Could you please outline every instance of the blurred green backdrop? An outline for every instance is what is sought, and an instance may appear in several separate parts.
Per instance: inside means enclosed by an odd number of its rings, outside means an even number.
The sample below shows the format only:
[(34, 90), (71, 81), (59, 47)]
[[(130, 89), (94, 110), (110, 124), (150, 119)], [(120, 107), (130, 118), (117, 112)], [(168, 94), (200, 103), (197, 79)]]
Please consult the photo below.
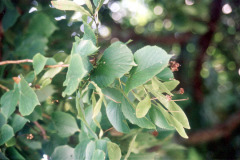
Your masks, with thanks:
[[(110, 43), (118, 40), (125, 42), (131, 39), (134, 40), (129, 45), (133, 51), (147, 44), (160, 46), (170, 53), (174, 55), (173, 60), (177, 61), (181, 66), (175, 75), (181, 83), (179, 88), (184, 88), (185, 92), (181, 98), (189, 98), (189, 100), (179, 102), (179, 104), (185, 111), (189, 119), (192, 129), (188, 131), (190, 138), (186, 141), (176, 135), (175, 141), (185, 146), (188, 154), (188, 159), (236, 159), (240, 157), (240, 61), (240, 0), (234, 0), (151, 0), (106, 0), (99, 14), (100, 23), (99, 28), (100, 43), (107, 46)], [(65, 12), (53, 9), (49, 0), (12, 0), (11, 4), (9, 0), (1, 0), (0, 5), (0, 22), (1, 26), (0, 31), (0, 61), (11, 59), (11, 60), (31, 58), (38, 52), (45, 54), (47, 56), (54, 56), (54, 54), (63, 52), (69, 54), (73, 40), (75, 35), (83, 35), (83, 25), (81, 21), (81, 13)], [(29, 67), (18, 68), (14, 66), (8, 65), (1, 68), (0, 72), (1, 76), (0, 82), (11, 89), (12, 85), (11, 77), (18, 75), (20, 73), (28, 73), (30, 69)], [(172, 154), (179, 159), (186, 158), (185, 152), (177, 152), (176, 147)], [(85, 0), (73, 0), (78, 4), (83, 5)], [(1, 89), (1, 96), (3, 92)]]

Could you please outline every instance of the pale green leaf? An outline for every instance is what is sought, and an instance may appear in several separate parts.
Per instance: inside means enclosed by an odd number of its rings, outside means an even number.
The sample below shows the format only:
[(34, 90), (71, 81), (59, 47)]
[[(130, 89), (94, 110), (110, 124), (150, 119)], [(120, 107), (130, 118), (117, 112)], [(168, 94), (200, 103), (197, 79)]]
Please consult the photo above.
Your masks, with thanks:
[(33, 57), (33, 67), (36, 74), (37, 75), (43, 70), (46, 63), (47, 62), (47, 58), (46, 58), (42, 55), (39, 53), (37, 54)]
[(137, 133), (132, 139), (130, 142), (128, 149), (128, 151), (124, 159), (125, 160), (127, 160), (131, 153), (134, 146), (135, 141), (137, 136)]
[(122, 155), (121, 156), (121, 151), (120, 147), (116, 144), (111, 142), (107, 142), (107, 147), (108, 155), (110, 160), (120, 160)]
[(142, 128), (153, 129), (155, 129), (155, 125), (148, 119), (145, 117), (141, 118), (137, 118), (136, 116), (135, 109), (129, 101), (124, 97), (123, 97), (121, 102), (122, 106), (122, 111), (125, 117), (133, 124), (135, 124)]
[(0, 145), (2, 145), (9, 140), (14, 136), (14, 132), (12, 127), (7, 124), (4, 124), (1, 129), (0, 132)]
[(183, 126), (185, 128), (190, 129), (190, 127), (189, 122), (187, 117), (183, 111), (174, 101), (170, 101), (167, 106), (166, 106), (168, 110), (169, 110), (176, 120), (180, 122)]
[(169, 125), (166, 119), (162, 113), (162, 112), (158, 110), (153, 107), (149, 110), (149, 114), (151, 119), (154, 123), (154, 124), (160, 128), (164, 129), (168, 129), (170, 130), (174, 129), (173, 127)]
[(95, 147), (95, 142), (94, 141), (90, 141), (88, 144), (85, 152), (86, 158), (85, 160), (92, 160), (93, 154), (95, 150), (96, 146)]
[(74, 159), (77, 160), (81, 160), (85, 159), (85, 157), (86, 153), (85, 153), (87, 146), (89, 142), (89, 140), (87, 139), (82, 141), (75, 147), (74, 152)]
[(89, 56), (93, 54), (98, 51), (98, 47), (96, 47), (94, 43), (90, 40), (92, 39), (84, 39), (84, 36), (83, 39), (77, 39), (76, 42), (73, 43), (73, 45), (71, 53), (72, 55), (74, 54), (78, 54), (82, 56), (80, 57), (84, 57)]
[(151, 101), (149, 97), (150, 96), (147, 96), (143, 99), (145, 100), (140, 101), (137, 106), (136, 109), (136, 114), (137, 118), (141, 118), (146, 116), (145, 115), (149, 112), (148, 111), (151, 107)]
[(90, 25), (85, 22), (84, 23), (84, 31), (83, 40), (88, 40), (92, 41), (93, 44), (96, 45), (96, 41), (97, 42), (95, 34), (93, 30)]
[(93, 9), (92, 4), (90, 0), (85, 0), (85, 2), (87, 6), (91, 12), (92, 13), (93, 13)]
[(180, 135), (184, 138), (188, 138), (188, 137), (181, 123), (177, 120), (170, 114), (164, 109), (163, 110), (162, 106), (158, 106), (158, 107), (163, 114), (166, 119), (171, 126), (175, 127), (175, 128)]
[(14, 114), (13, 119), (11, 124), (14, 131), (14, 133), (15, 133), (23, 128), (24, 126), (28, 121), (27, 119), (17, 114)]
[(118, 132), (127, 133), (130, 131), (130, 130), (126, 121), (125, 117), (123, 115), (121, 108), (121, 103), (116, 103), (112, 101), (110, 102), (109, 102), (106, 108), (106, 110), (107, 116), (110, 122), (113, 126)]
[(91, 14), (81, 6), (72, 1), (51, 1), (52, 5), (56, 8), (60, 10), (67, 10), (80, 12), (85, 15), (91, 16)]
[(172, 91), (173, 90), (178, 86), (180, 82), (177, 80), (170, 80), (172, 81), (168, 81), (163, 83), (169, 91)]
[(96, 149), (93, 153), (92, 160), (105, 160), (105, 154), (102, 150)]
[(19, 93), (19, 110), (20, 112), (23, 116), (30, 115), (33, 111), (36, 106), (36, 105), (40, 105), (40, 103), (35, 92), (33, 90), (28, 84), (22, 75), (21, 76), (21, 80), (19, 84), (18, 83)]
[(67, 74), (66, 79), (63, 84), (63, 86), (67, 86), (63, 93), (63, 95), (68, 94), (66, 95), (70, 95), (77, 90), (78, 86), (80, 82), (87, 72), (84, 68), (84, 67), (81, 56), (78, 54), (73, 54), (71, 58), (70, 64), (69, 65)]
[(95, 7), (96, 5), (95, 13), (97, 13), (100, 9), (104, 2), (104, 0), (93, 0)]
[(58, 134), (62, 137), (68, 137), (72, 135), (76, 132), (80, 130), (79, 129), (75, 119), (73, 116), (67, 113), (62, 112), (58, 111), (52, 114), (52, 119), (55, 125), (57, 130), (58, 130)]
[(165, 85), (165, 84), (160, 81), (155, 77), (152, 79), (152, 85), (153, 89), (161, 93), (167, 93), (169, 95), (173, 96), (173, 95), (170, 91)]
[(67, 145), (62, 145), (64, 146), (60, 146), (56, 147), (51, 157), (52, 160), (74, 160), (74, 149), (71, 147)]
[(97, 68), (94, 71), (91, 78), (101, 88), (109, 86), (116, 79), (114, 78), (119, 78), (121, 77), (131, 69), (133, 65), (135, 65), (133, 58), (133, 56), (131, 50), (124, 44), (120, 42), (116, 42), (112, 44), (105, 50), (103, 55), (101, 59), (99, 60)]
[(151, 85), (145, 85), (146, 88), (161, 102), (176, 119), (177, 120), (182, 124), (184, 128), (190, 129), (190, 128), (189, 124), (188, 119), (183, 111), (174, 101), (170, 101), (162, 94), (153, 89)]
[(127, 93), (131, 90), (143, 84), (149, 80), (164, 69), (166, 67), (167, 67), (169, 60), (171, 57), (171, 56), (167, 54), (164, 50), (156, 46), (147, 46), (135, 52), (134, 57), (137, 66), (132, 68), (132, 70), (130, 72), (130, 76), (126, 83), (125, 93), (126, 92)]

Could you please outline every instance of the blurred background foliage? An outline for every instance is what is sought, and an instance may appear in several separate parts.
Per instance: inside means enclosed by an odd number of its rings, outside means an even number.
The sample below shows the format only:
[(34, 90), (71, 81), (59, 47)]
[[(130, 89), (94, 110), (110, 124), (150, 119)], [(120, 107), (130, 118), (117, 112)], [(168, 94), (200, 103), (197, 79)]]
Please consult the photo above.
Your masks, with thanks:
[[(192, 129), (188, 131), (189, 139), (185, 140), (175, 135), (174, 141), (184, 146), (184, 147), (168, 145), (168, 148), (153, 148), (148, 151), (157, 150), (171, 156), (167, 158), (190, 159), (235, 159), (240, 158), (240, 79), (240, 0), (180, 0), (176, 1), (170, 0), (106, 0), (99, 14), (100, 23), (99, 28), (99, 33), (100, 43), (106, 47), (111, 43), (120, 40), (125, 42), (130, 39), (134, 40), (128, 46), (134, 51), (147, 44), (160, 46), (169, 53), (174, 55), (173, 59), (181, 64), (179, 71), (174, 72), (175, 76), (181, 83), (179, 87), (184, 88), (185, 91), (184, 96), (190, 100), (178, 102), (185, 111), (188, 117)], [(70, 52), (75, 35), (83, 35), (83, 25), (81, 21), (81, 14), (77, 12), (66, 12), (53, 9), (49, 0), (1, 0), (0, 5), (0, 21), (1, 25), (0, 32), (0, 61), (32, 58), (35, 54), (40, 52), (46, 56), (54, 57), (60, 61), (65, 58)], [(14, 87), (12, 77), (22, 73), (31, 79), (31, 67), (27, 65), (22, 64), (20, 65), (9, 65), (1, 66), (0, 73), (1, 76), (0, 83), (10, 88)], [(59, 94), (56, 94), (52, 87), (57, 87), (59, 91), (63, 91), (61, 74), (54, 79), (53, 86), (49, 87), (45, 90), (46, 97), (41, 97), (43, 102), (49, 94), (53, 94), (58, 99)], [(45, 107), (50, 110), (57, 106), (65, 107), (65, 111), (71, 109), (71, 99), (67, 99), (63, 105), (55, 101), (53, 105), (50, 101)], [(146, 146), (140, 137), (146, 138), (146, 134), (138, 137), (137, 141), (140, 146)], [(80, 5), (84, 5), (84, 0), (73, 0)], [(56, 141), (52, 141), (50, 145), (56, 145), (58, 137), (55, 137)], [(39, 149), (38, 145), (30, 144), (26, 144), (35, 146), (35, 149)], [(164, 133), (159, 132), (159, 136), (164, 136)], [(91, 27), (96, 28), (95, 23)], [(2, 96), (4, 91), (0, 90)], [(61, 139), (61, 144), (65, 141)]]

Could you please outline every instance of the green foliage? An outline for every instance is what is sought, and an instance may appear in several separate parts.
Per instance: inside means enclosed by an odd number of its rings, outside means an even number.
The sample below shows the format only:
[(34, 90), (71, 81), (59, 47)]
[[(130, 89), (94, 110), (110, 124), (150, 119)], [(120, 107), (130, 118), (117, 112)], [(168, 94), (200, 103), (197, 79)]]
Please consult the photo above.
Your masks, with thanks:
[[(155, 154), (144, 153), (151, 147), (157, 146), (160, 140), (149, 133), (160, 131), (176, 130), (182, 137), (187, 138), (184, 128), (190, 129), (188, 119), (180, 107), (173, 101), (167, 97), (175, 95), (173, 91), (180, 82), (175, 80), (172, 72), (168, 67), (169, 61), (172, 56), (158, 46), (147, 46), (138, 50), (133, 54), (126, 44), (119, 41), (104, 47), (98, 44), (98, 31), (91, 28), (91, 24), (87, 23), (86, 18), (92, 18), (92, 23), (98, 22), (98, 12), (103, 4), (104, 0), (94, 0), (93, 2), (86, 0), (86, 7), (80, 6), (72, 1), (52, 1), (52, 5), (57, 9), (81, 12), (84, 26), (84, 36), (75, 36), (70, 55), (58, 53), (51, 57), (45, 54), (46, 44), (57, 28), (48, 16), (44, 13), (34, 14), (29, 24), (27, 33), (16, 48), (16, 52), (19, 57), (33, 58), (33, 71), (29, 67), (27, 71), (20, 70), (20, 77), (15, 77), (13, 89), (4, 93), (1, 99), (0, 125), (1, 129), (0, 136), (0, 144), (4, 151), (3, 156), (13, 158), (6, 153), (11, 153), (19, 159), (25, 158), (42, 157), (39, 153), (47, 153), (53, 160), (70, 159), (83, 159), (90, 160), (99, 159), (106, 160), (135, 159), (140, 155), (152, 158)], [(146, 139), (143, 143), (138, 139)], [(42, 29), (41, 24), (47, 28)], [(120, 136), (116, 138), (113, 133)], [(27, 139), (22, 137), (27, 134)], [(128, 145), (128, 150), (123, 148)], [(51, 8), (52, 12), (57, 11)]]

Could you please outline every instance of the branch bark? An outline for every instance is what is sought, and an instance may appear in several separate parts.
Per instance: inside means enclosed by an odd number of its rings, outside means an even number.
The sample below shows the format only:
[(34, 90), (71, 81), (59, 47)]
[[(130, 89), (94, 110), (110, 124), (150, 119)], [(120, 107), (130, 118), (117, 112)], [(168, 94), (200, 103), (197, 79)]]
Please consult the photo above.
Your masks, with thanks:
[(189, 135), (189, 139), (182, 141), (181, 143), (188, 145), (195, 145), (203, 143), (207, 143), (207, 142), (222, 138), (230, 136), (234, 130), (240, 126), (240, 111), (238, 111), (238, 112), (232, 115), (223, 123), (217, 125), (212, 128), (198, 131)]
[(41, 132), (44, 140), (47, 140), (47, 137), (45, 129), (36, 121), (34, 122), (33, 122), (36, 126)]
[[(33, 63), (33, 60), (29, 59), (26, 59), (22, 60), (12, 60), (4, 61), (0, 62), (0, 65), (13, 64), (29, 63)], [(52, 68), (63, 67), (67, 67), (70, 65), (68, 64), (60, 64), (56, 65), (45, 65), (45, 68)]]
[(208, 24), (208, 32), (203, 35), (200, 39), (199, 41), (199, 45), (200, 51), (197, 58), (196, 59), (196, 63), (194, 71), (195, 71), (193, 86), (194, 92), (194, 99), (199, 103), (201, 103), (203, 99), (202, 86), (202, 79), (200, 75), (201, 69), (202, 69), (202, 65), (206, 57), (206, 51), (209, 46), (211, 43), (212, 39), (217, 27), (217, 23), (220, 18), (222, 5), (222, 0), (213, 0), (213, 1), (210, 8), (210, 20)]

